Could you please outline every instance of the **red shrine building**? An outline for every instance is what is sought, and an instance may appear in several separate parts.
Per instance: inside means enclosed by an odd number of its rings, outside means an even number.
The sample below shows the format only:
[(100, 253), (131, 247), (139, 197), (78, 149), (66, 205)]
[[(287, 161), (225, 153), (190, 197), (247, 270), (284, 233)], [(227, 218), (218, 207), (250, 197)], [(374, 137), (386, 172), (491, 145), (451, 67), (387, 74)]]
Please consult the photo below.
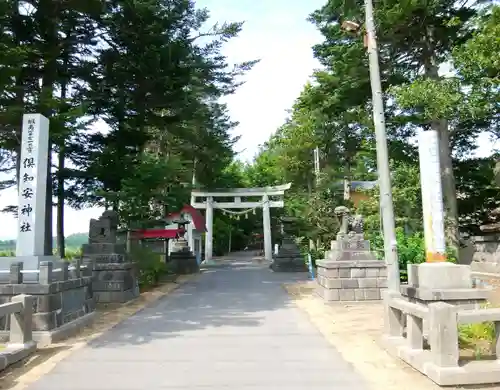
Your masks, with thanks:
[[(202, 242), (203, 235), (206, 231), (205, 219), (200, 211), (189, 205), (185, 205), (180, 211), (172, 213), (166, 216), (164, 229), (159, 228), (153, 229), (143, 229), (135, 232), (134, 236), (138, 239), (161, 240), (165, 240), (165, 251), (168, 255), (171, 252), (175, 239), (183, 234), (186, 239), (191, 250), (200, 261), (203, 247)], [(183, 219), (191, 222), (186, 225), (185, 230), (180, 229), (175, 220)]]

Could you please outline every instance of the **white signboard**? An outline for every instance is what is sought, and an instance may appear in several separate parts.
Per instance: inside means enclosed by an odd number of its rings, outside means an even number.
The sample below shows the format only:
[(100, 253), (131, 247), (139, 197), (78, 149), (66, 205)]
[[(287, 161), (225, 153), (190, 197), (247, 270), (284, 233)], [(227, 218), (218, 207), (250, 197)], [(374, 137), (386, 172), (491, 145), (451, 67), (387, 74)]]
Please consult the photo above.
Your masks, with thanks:
[(18, 233), (16, 249), (16, 256), (44, 256), (45, 213), (47, 168), (48, 158), (49, 126), (49, 120), (40, 114), (23, 114), (21, 152), (18, 193)]
[(424, 227), (426, 250), (426, 258), (428, 262), (446, 261), (446, 248), (444, 232), (444, 217), (440, 165), (438, 133), (432, 130), (420, 132), (418, 141), (419, 147), (420, 171)]

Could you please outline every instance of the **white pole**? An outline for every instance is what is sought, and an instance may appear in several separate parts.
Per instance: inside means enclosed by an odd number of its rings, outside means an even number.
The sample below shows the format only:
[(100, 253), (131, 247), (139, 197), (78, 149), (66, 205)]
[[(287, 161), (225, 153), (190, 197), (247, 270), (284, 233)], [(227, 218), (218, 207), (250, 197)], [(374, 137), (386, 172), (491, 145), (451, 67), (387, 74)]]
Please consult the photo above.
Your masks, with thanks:
[(420, 132), (418, 142), (419, 150), (420, 172), (424, 225), (424, 229), (426, 249), (426, 262), (442, 262), (446, 261), (446, 250), (444, 230), (444, 212), (442, 192), (438, 135), (437, 131), (430, 130)]
[(264, 242), (264, 246), (265, 260), (271, 262), (272, 260), (272, 243), (271, 228), (270, 213), (269, 198), (267, 194), (265, 194), (262, 199), (263, 201), (263, 220)]
[(365, 0), (365, 17), (367, 40), (373, 107), (373, 117), (376, 139), (378, 181), (380, 192), (380, 204), (382, 211), (382, 216), (385, 254), (385, 261), (388, 266), (388, 289), (399, 292), (400, 284), (399, 262), (398, 258), (393, 205), (388, 151), (386, 134), (384, 108), (376, 36), (376, 32), (373, 13), (373, 7), (372, 0)]
[(320, 170), (319, 151), (319, 147), (316, 147), (314, 150), (314, 167), (315, 173), (316, 185), (318, 185), (319, 181), (320, 174)]
[(207, 231), (205, 237), (205, 262), (210, 263), (212, 259), (213, 253), (213, 245), (212, 247), (213, 239), (213, 197), (207, 197), (206, 204), (206, 227)]
[(191, 221), (187, 226), (187, 232), (188, 238), (187, 236), (188, 246), (191, 251), (193, 251), (194, 247), (194, 232), (195, 228), (193, 224), (192, 218), (190, 218), (190, 222)]

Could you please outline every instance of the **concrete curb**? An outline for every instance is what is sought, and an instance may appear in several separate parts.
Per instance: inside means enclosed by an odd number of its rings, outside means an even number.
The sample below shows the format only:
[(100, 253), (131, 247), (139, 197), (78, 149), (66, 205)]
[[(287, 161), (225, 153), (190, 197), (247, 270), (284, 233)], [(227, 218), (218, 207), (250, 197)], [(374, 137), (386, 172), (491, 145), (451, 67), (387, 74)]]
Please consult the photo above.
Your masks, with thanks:
[(2, 371), (11, 365), (19, 361), (24, 359), (36, 350), (37, 344), (33, 341), (26, 344), (8, 344), (5, 348), (0, 351), (0, 371)]

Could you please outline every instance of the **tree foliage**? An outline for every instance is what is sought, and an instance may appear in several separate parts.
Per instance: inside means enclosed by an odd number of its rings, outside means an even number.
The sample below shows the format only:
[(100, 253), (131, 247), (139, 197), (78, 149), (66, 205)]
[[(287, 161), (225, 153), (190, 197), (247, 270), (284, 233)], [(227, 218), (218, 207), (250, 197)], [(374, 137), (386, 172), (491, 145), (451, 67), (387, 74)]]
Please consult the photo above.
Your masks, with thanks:
[[(488, 132), (496, 137), (498, 125), (498, 61), (500, 51), (498, 37), (499, 7), (488, 1), (457, 3), (451, 0), (409, 1), (384, 0), (376, 3), (375, 17), (379, 43), (381, 74), (386, 106), (386, 120), (398, 241), (403, 248), (422, 246), (422, 219), (419, 168), (415, 137), (418, 130), (435, 129), (440, 136), (440, 152), (449, 244), (454, 247), (458, 236), (457, 223), (463, 233), (476, 233), (498, 200), (497, 190), (492, 183), (494, 157), (475, 158), (479, 135)], [(264, 146), (248, 171), (250, 182), (272, 184), (284, 179), (294, 183), (289, 199), (289, 212), (303, 217), (310, 239), (328, 239), (321, 230), (314, 227), (314, 212), (320, 212), (326, 229), (334, 229), (335, 219), (331, 212), (332, 205), (346, 204), (335, 191), (324, 197), (324, 187), (337, 187), (344, 177), (360, 181), (376, 181), (376, 147), (372, 117), (371, 89), (367, 55), (363, 39), (364, 27), (355, 33), (342, 30), (342, 22), (352, 19), (362, 25), (364, 18), (363, 1), (329, 0), (308, 18), (323, 35), (322, 42), (313, 47), (314, 54), (321, 64), (292, 107), (289, 117)], [(380, 221), (378, 188), (366, 192), (370, 199), (357, 205), (357, 211), (365, 216), (367, 229), (373, 242), (380, 241)], [(313, 154), (315, 146), (320, 150), (321, 181), (315, 185)], [(418, 245), (401, 239), (401, 234), (414, 235)]]
[[(99, 205), (113, 208), (121, 213), (124, 222), (158, 217), (168, 210), (172, 211), (189, 200), (188, 191), (194, 175), (198, 185), (212, 187), (234, 157), (232, 146), (236, 140), (230, 133), (235, 125), (220, 98), (234, 92), (243, 81), (242, 77), (256, 62), (252, 60), (238, 64), (229, 64), (221, 52), (224, 44), (238, 35), (243, 27), (242, 22), (224, 22), (208, 26), (209, 10), (198, 8), (192, 0), (92, 0), (84, 3), (43, 0), (1, 1), (0, 37), (0, 169), (11, 177), (0, 184), (0, 189), (16, 185), (15, 165), (19, 158), (21, 115), (26, 112), (39, 112), (50, 119), (50, 150), (56, 153), (58, 159), (51, 162), (53, 175), (49, 175), (47, 185), (55, 196), (58, 207), (58, 230), (59, 254), (64, 255), (64, 204), (79, 208)], [(49, 225), (46, 240), (50, 251), (51, 232)]]

